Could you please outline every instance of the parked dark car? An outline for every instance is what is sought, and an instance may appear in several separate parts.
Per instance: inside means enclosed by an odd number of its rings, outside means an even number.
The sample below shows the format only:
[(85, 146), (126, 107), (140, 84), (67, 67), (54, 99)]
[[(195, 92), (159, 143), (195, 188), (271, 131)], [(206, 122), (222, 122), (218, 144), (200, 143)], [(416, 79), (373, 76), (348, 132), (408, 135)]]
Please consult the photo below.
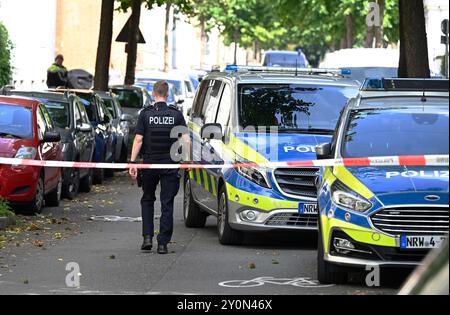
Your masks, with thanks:
[[(93, 161), (99, 163), (114, 163), (115, 161), (116, 135), (112, 123), (112, 118), (105, 104), (99, 95), (93, 91), (89, 90), (62, 90), (56, 89), (55, 92), (64, 93), (73, 93), (80, 97), (81, 101), (84, 106), (91, 124), (94, 129), (96, 135), (95, 140), (96, 143), (94, 157)], [(102, 184), (105, 177), (111, 177), (115, 174), (112, 170), (96, 169), (94, 171), (93, 184)]]
[(129, 144), (130, 136), (130, 126), (133, 119), (131, 115), (124, 113), (117, 96), (113, 93), (109, 92), (97, 92), (104, 102), (112, 117), (112, 125), (115, 130), (117, 137), (115, 152), (115, 162), (126, 163), (128, 159)]
[(145, 88), (137, 86), (112, 86), (109, 90), (117, 96), (124, 113), (131, 115), (133, 119), (130, 123), (130, 132), (134, 133), (139, 115), (142, 108), (150, 107), (152, 103), (150, 94), (148, 92)]
[[(95, 133), (93, 128), (90, 123), (85, 107), (79, 97), (71, 93), (36, 92), (18, 91), (12, 91), (12, 95), (35, 98), (41, 101), (49, 113), (54, 123), (56, 131), (61, 134), (62, 149), (65, 161), (84, 162), (92, 162), (95, 148)], [(77, 196), (79, 192), (90, 192), (92, 187), (93, 179), (93, 171), (89, 169), (71, 169), (67, 168), (63, 170), (63, 182), (62, 193), (64, 197), (72, 200)]]

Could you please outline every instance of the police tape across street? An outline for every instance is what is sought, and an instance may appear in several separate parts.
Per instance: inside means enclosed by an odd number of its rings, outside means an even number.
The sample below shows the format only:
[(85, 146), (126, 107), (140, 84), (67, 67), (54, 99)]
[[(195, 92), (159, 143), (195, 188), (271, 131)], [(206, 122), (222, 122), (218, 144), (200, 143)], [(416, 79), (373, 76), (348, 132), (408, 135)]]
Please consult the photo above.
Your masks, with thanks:
[(242, 167), (251, 168), (271, 169), (287, 167), (330, 167), (335, 166), (358, 167), (372, 166), (373, 167), (398, 166), (449, 166), (449, 155), (423, 155), (419, 156), (402, 156), (380, 157), (354, 158), (318, 160), (291, 162), (248, 163), (234, 164), (224, 164), (220, 165), (216, 164), (185, 163), (177, 164), (139, 164), (117, 163), (96, 163), (76, 162), (54, 161), (47, 161), (26, 159), (6, 158), (0, 158), (0, 165), (10, 165), (14, 167), (24, 166), (43, 167), (66, 168), (105, 169), (119, 170), (132, 168), (139, 169), (209, 169), (238, 168)]

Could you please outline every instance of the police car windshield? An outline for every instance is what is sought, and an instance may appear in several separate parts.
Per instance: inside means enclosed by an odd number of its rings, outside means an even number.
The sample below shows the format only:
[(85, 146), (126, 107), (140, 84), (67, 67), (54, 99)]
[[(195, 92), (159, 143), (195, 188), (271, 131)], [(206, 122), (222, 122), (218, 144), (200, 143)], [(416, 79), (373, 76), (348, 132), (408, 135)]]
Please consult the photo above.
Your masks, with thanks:
[(48, 101), (44, 101), (43, 103), (50, 115), (56, 127), (65, 129), (66, 128), (70, 127), (70, 122), (69, 103), (67, 102)]
[(256, 84), (248, 85), (244, 84), (239, 86), (239, 116), (240, 124), (243, 128), (254, 127), (278, 127), (280, 132), (321, 132), (332, 133), (335, 129), (340, 112), (350, 98), (355, 97), (358, 92), (357, 87), (298, 84)]
[(449, 122), (448, 99), (446, 106), (430, 107), (431, 100), (429, 100), (425, 108), (423, 106), (399, 108), (390, 108), (368, 109), (355, 110), (351, 112), (342, 146), (342, 156), (350, 158), (363, 157), (391, 156), (414, 155), (445, 155), (449, 154)]
[(0, 104), (0, 138), (22, 139), (26, 139), (28, 140), (33, 138), (32, 108), (2, 104)]

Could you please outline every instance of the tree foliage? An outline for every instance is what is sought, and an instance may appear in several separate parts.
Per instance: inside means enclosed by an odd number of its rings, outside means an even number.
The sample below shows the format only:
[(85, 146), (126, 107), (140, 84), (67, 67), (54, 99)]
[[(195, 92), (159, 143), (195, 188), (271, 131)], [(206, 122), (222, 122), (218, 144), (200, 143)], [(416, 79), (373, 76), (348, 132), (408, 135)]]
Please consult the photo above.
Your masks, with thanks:
[(11, 63), (12, 51), (13, 45), (9, 38), (8, 32), (5, 26), (0, 22), (0, 87), (9, 84), (12, 78), (12, 68)]

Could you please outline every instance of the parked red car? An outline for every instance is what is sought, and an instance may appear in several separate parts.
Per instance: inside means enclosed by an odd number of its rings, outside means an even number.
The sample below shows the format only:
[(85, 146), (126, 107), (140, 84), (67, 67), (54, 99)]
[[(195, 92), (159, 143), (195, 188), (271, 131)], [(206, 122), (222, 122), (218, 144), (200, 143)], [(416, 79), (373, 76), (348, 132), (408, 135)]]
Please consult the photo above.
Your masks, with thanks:
[[(53, 123), (45, 107), (37, 100), (22, 98), (0, 97), (0, 156), (6, 158), (14, 158), (63, 161), (63, 155), (60, 143), (60, 134), (54, 131)], [(0, 197), (8, 200), (13, 207), (18, 207), (28, 214), (40, 213), (45, 205), (51, 207), (59, 206), (62, 185), (61, 174), (61, 169), (37, 167), (0, 165)]]

